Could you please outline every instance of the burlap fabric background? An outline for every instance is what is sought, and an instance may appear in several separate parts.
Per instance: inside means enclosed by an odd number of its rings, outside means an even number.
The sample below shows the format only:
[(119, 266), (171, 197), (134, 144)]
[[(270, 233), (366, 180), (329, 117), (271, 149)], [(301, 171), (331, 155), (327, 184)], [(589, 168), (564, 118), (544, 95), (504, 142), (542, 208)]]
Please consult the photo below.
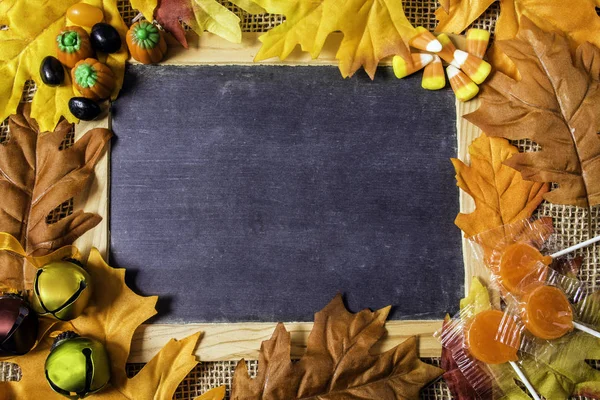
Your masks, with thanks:
[[(558, 206), (544, 202), (537, 211), (537, 216), (549, 216), (553, 218), (556, 231), (555, 244), (557, 248), (567, 247), (600, 234), (600, 206), (589, 210), (568, 206)], [(231, 386), (231, 380), (236, 363), (232, 361), (200, 363), (187, 377), (175, 392), (174, 399), (191, 399), (216, 386), (226, 385), (228, 394)], [(437, 0), (404, 0), (404, 9), (407, 16), (414, 26), (423, 26), (433, 31), (436, 24), (434, 12), (437, 7)], [(283, 22), (285, 17), (269, 14), (249, 15), (228, 1), (220, 1), (240, 17), (243, 32), (264, 32)], [(600, 246), (591, 246), (576, 253), (585, 259), (579, 277), (593, 288), (600, 288)], [(451, 395), (442, 379), (422, 390), (421, 398), (429, 400), (450, 399)], [(499, 11), (499, 3), (494, 3), (484, 15), (473, 23), (474, 27), (483, 28), (494, 32), (495, 24)], [(20, 380), (20, 371), (17, 365), (6, 363), (0, 363), (0, 380)], [(72, 212), (73, 200), (64, 203), (48, 215), (47, 219), (49, 223), (55, 222)], [(125, 21), (129, 25), (138, 12), (131, 9), (128, 0), (119, 0), (119, 8)], [(36, 85), (30, 81), (25, 88), (22, 101), (31, 101)], [(0, 126), (0, 144), (11, 137), (5, 120)], [(144, 364), (128, 364), (128, 375), (133, 376), (142, 368)], [(516, 143), (522, 151), (536, 149), (536, 145), (527, 141)], [(70, 147), (73, 143), (74, 135), (72, 131), (65, 139), (60, 147)], [(257, 372), (258, 361), (247, 361), (250, 373), (254, 376)], [(439, 366), (439, 359), (425, 359), (425, 361)], [(592, 360), (591, 364), (598, 368), (600, 363)]]

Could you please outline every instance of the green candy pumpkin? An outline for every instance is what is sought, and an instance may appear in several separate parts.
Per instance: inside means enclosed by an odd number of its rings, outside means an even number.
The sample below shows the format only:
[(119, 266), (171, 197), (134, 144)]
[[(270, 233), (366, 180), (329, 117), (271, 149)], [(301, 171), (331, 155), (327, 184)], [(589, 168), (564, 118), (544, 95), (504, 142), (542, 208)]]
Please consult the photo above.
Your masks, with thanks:
[(167, 46), (164, 37), (164, 33), (154, 25), (146, 21), (141, 21), (132, 25), (126, 36), (126, 40), (130, 53), (134, 59), (144, 64), (150, 64), (157, 63), (162, 60), (167, 50)]

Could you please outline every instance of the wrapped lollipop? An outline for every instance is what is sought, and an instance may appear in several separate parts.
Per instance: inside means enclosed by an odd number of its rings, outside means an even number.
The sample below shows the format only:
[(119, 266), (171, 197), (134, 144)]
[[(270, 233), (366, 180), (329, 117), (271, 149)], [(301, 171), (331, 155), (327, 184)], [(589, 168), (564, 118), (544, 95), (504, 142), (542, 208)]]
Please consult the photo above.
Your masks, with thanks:
[(499, 250), (499, 256), (492, 258), (499, 260), (496, 265), (492, 265), (492, 272), (497, 276), (499, 281), (508, 292), (519, 295), (523, 294), (519, 288), (526, 288), (531, 282), (542, 281), (548, 278), (548, 273), (552, 270), (548, 267), (557, 258), (594, 243), (600, 241), (600, 235), (593, 238), (549, 255), (543, 255), (539, 249), (530, 244), (525, 241), (517, 241)]
[(515, 313), (521, 320), (524, 327), (527, 331), (537, 338), (551, 340), (561, 337), (575, 329), (580, 330), (600, 338), (600, 333), (587, 326), (580, 321), (580, 317), (585, 320), (590, 311), (580, 307), (578, 316), (574, 311), (572, 304), (581, 303), (590, 292), (586, 285), (574, 277), (563, 275), (549, 267), (553, 259), (598, 241), (600, 236), (552, 254), (548, 256), (544, 256), (532, 246), (521, 242), (515, 243), (509, 246), (503, 251), (499, 267), (494, 276), (505, 291), (503, 296), (506, 303), (516, 304), (517, 309)]
[(563, 276), (545, 266), (541, 265), (540, 270), (549, 270), (540, 274), (533, 273), (543, 279), (536, 281), (532, 278), (528, 277), (516, 288), (519, 295), (508, 293), (504, 298), (507, 305), (496, 339), (505, 344), (538, 357), (540, 352), (549, 349), (553, 342), (577, 330), (600, 338), (600, 333), (583, 323), (592, 319), (595, 312), (593, 308), (593, 303), (584, 301), (588, 292), (583, 284), (575, 279)]
[[(507, 327), (501, 326), (499, 339), (508, 344), (518, 347), (535, 348), (536, 339), (549, 340), (560, 338), (575, 329), (600, 337), (599, 333), (580, 322), (570, 303), (580, 303), (589, 292), (584, 284), (576, 278), (563, 275), (549, 267), (553, 260), (576, 250), (600, 241), (599, 236), (545, 256), (541, 249), (548, 236), (546, 230), (540, 229), (525, 221), (511, 226), (503, 227), (495, 232), (488, 232), (478, 238), (478, 242), (493, 246), (492, 250), (488, 250), (488, 257), (481, 257), (489, 268), (492, 275), (492, 281), (498, 284), (504, 301), (508, 304), (507, 310), (511, 317)], [(514, 336), (512, 315), (518, 320), (520, 328), (519, 335), (525, 332), (529, 334), (522, 337), (535, 339), (523, 343)], [(583, 308), (580, 312), (587, 313)]]
[[(505, 343), (497, 338), (502, 329), (509, 330), (511, 317), (499, 310), (487, 309), (478, 311), (473, 307), (467, 307), (457, 316), (444, 324), (442, 331), (436, 334), (444, 347), (450, 351), (458, 367), (473, 389), (480, 398), (490, 398), (493, 392), (499, 390), (494, 384), (494, 380), (501, 380), (506, 377), (498, 375), (502, 369), (491, 369), (492, 366), (508, 363), (534, 399), (539, 400), (539, 396), (519, 366), (519, 347), (514, 343)], [(513, 321), (511, 336), (515, 341), (520, 343), (520, 330), (515, 321)]]

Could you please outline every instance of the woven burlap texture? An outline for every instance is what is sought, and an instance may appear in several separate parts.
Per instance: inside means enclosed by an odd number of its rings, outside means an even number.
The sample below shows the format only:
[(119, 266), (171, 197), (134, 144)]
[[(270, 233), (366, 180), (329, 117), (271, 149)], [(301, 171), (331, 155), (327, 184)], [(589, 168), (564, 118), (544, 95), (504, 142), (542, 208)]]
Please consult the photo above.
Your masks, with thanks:
[[(554, 205), (544, 202), (537, 210), (537, 216), (549, 216), (553, 218), (556, 231), (553, 244), (559, 248), (564, 248), (600, 234), (600, 206), (590, 210), (567, 206)], [(174, 399), (191, 399), (216, 386), (225, 385), (229, 396), (232, 378), (236, 363), (232, 361), (200, 363), (186, 378), (177, 389)], [(220, 2), (240, 17), (242, 32), (265, 32), (286, 20), (283, 16), (270, 14), (250, 15), (228, 1)], [(404, 0), (404, 9), (408, 18), (414, 26), (424, 26), (432, 32), (436, 25), (434, 13), (438, 6), (436, 0)], [(575, 253), (585, 258), (580, 274), (581, 279), (594, 288), (600, 287), (600, 246), (592, 246)], [(451, 395), (443, 380), (438, 380), (424, 389), (421, 394), (422, 399), (431, 400), (452, 399)], [(490, 30), (493, 34), (495, 24), (499, 11), (499, 3), (495, 2), (487, 12), (474, 22), (471, 26)], [(20, 371), (17, 365), (6, 363), (0, 363), (0, 380), (20, 380)], [(72, 212), (73, 203), (71, 199), (54, 210), (46, 217), (49, 223), (55, 222)], [(132, 9), (128, 0), (118, 0), (118, 7), (128, 26), (139, 13)], [(35, 91), (35, 83), (28, 81), (25, 88), (22, 101), (30, 101)], [(10, 138), (8, 126), (5, 120), (0, 126), (0, 143)], [(536, 150), (536, 145), (528, 141), (514, 143), (523, 151)], [(128, 364), (128, 375), (133, 376), (142, 368), (144, 364)], [(259, 362), (250, 359), (247, 363), (251, 375), (256, 376)], [(61, 147), (66, 148), (73, 144), (74, 137), (72, 132), (65, 137)], [(440, 360), (435, 358), (423, 360), (435, 365), (439, 365)], [(598, 369), (598, 362), (592, 364)]]

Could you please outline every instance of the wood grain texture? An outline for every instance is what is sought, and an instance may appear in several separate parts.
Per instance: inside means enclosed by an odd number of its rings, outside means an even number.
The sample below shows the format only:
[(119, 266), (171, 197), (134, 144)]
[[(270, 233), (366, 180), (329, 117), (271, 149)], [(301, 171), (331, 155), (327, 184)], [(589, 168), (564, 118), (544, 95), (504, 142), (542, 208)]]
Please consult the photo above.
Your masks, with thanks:
[[(168, 50), (166, 57), (160, 64), (167, 65), (273, 65), (314, 66), (337, 65), (336, 53), (343, 38), (342, 33), (334, 33), (329, 36), (324, 45), (321, 53), (317, 59), (313, 59), (308, 52), (302, 52), (299, 46), (284, 60), (273, 58), (256, 63), (253, 61), (262, 44), (258, 38), (262, 33), (243, 32), (241, 43), (232, 43), (216, 35), (206, 32), (200, 37), (193, 32), (188, 32), (187, 38), (189, 47), (187, 50), (170, 35), (166, 35)], [(458, 35), (450, 35), (457, 48), (464, 49), (466, 45), (465, 37)], [(389, 66), (392, 62), (392, 57), (387, 57), (380, 62), (380, 66)], [(134, 64), (139, 63), (131, 57), (129, 62)]]
[[(108, 253), (109, 235), (108, 230), (109, 206), (110, 170), (109, 158), (110, 150), (110, 144), (109, 142), (106, 152), (100, 159), (95, 168), (95, 178), (90, 180), (88, 187), (79, 194), (74, 200), (74, 209), (78, 210), (81, 209), (87, 212), (91, 212), (99, 214), (102, 218), (102, 222), (98, 225), (77, 239), (74, 243), (78, 248), (82, 254), (84, 260), (86, 260), (92, 247), (97, 247), (102, 256), (106, 259)], [(110, 129), (110, 115), (106, 111), (105, 116), (94, 121), (82, 121), (75, 125), (75, 139), (76, 141), (91, 129), (98, 128), (106, 128)]]
[[(462, 117), (467, 114), (473, 112), (479, 107), (481, 102), (478, 97), (466, 103), (456, 100), (457, 120), (458, 158), (466, 164), (470, 165), (470, 157), (468, 149), (471, 143), (483, 133), (480, 129)], [(465, 295), (467, 295), (470, 288), (470, 284), (473, 278), (476, 277), (488, 286), (491, 300), (495, 307), (499, 308), (501, 299), (499, 291), (491, 289), (494, 285), (489, 285), (491, 274), (489, 270), (477, 256), (473, 248), (473, 244), (462, 235), (462, 245), (465, 276)], [(460, 212), (467, 214), (475, 211), (475, 203), (473, 198), (461, 189), (459, 196)]]
[[(461, 117), (474, 111), (480, 106), (480, 100), (477, 98), (466, 103), (456, 100), (457, 119), (456, 123), (457, 127), (458, 151), (457, 158), (467, 164), (470, 164), (470, 157), (468, 149), (473, 140), (481, 135), (481, 130), (477, 127)], [(465, 276), (465, 295), (469, 293), (470, 283), (473, 277), (477, 277), (488, 283), (490, 276), (489, 272), (477, 258), (468, 239), (462, 235), (462, 245)], [(472, 213), (475, 209), (474, 199), (464, 191), (460, 189), (459, 201), (461, 213)]]
[[(235, 360), (242, 358), (256, 359), (262, 341), (271, 337), (275, 323), (238, 323), (236, 324), (145, 324), (140, 327), (134, 337), (129, 362), (147, 362), (171, 338), (181, 338), (198, 331), (203, 331), (204, 335), (196, 354), (204, 361)], [(257, 39), (259, 34), (244, 33), (243, 43), (238, 45), (229, 43), (211, 34), (205, 34), (201, 40), (194, 34), (190, 39), (190, 50), (186, 51), (178, 45), (170, 43), (169, 57), (165, 60), (165, 64), (185, 65), (204, 64), (253, 64), (253, 58), (261, 44)], [(89, 211), (95, 210), (103, 216), (103, 222), (97, 227), (78, 240), (77, 244), (84, 249), (89, 249), (92, 244), (100, 249), (106, 255), (109, 237), (108, 228), (109, 156), (104, 156), (96, 168), (98, 178), (91, 186), (88, 197), (75, 200)], [(441, 321), (392, 321), (387, 324), (388, 336), (381, 342), (381, 349), (391, 348), (412, 335), (418, 335), (420, 339), (420, 356), (425, 357), (439, 357), (442, 348), (432, 334), (441, 326)], [(319, 60), (311, 60), (308, 54), (296, 51), (284, 62), (274, 59), (258, 64), (317, 65), (335, 65), (335, 43), (342, 39), (339, 35), (329, 40)], [(468, 146), (479, 133), (476, 127), (457, 117), (458, 141), (458, 158), (468, 162)], [(293, 353), (296, 358), (303, 353), (313, 323), (287, 323), (286, 327), (292, 333)], [(472, 276), (482, 274), (465, 240), (463, 238), (463, 249), (465, 268), (465, 290), (468, 290)], [(471, 212), (474, 206), (473, 200), (461, 190), (460, 195), (460, 212)], [(478, 108), (478, 100), (467, 103), (457, 102), (457, 115), (463, 115)], [(77, 129), (78, 135), (90, 128), (81, 123)], [(106, 126), (110, 123), (108, 118), (100, 122)], [(385, 60), (382, 64), (389, 64), (389, 60)]]
[[(136, 332), (133, 339), (130, 355), (129, 362), (147, 362), (172, 338), (180, 339), (199, 331), (203, 331), (203, 336), (195, 353), (203, 362), (246, 359), (258, 359), (258, 352), (262, 341), (267, 340), (271, 337), (275, 327), (275, 323), (229, 323), (227, 324), (189, 324), (185, 325), (159, 324), (142, 325)], [(441, 353), (441, 347), (438, 340), (433, 337), (434, 332), (441, 328), (442, 321), (389, 321), (386, 325), (388, 334), (372, 349), (376, 352), (388, 350), (412, 336), (420, 336), (420, 357), (439, 357)], [(313, 325), (312, 323), (293, 323), (285, 323), (286, 329), (291, 333), (292, 345), (292, 358), (298, 358), (305, 352), (307, 340)]]

